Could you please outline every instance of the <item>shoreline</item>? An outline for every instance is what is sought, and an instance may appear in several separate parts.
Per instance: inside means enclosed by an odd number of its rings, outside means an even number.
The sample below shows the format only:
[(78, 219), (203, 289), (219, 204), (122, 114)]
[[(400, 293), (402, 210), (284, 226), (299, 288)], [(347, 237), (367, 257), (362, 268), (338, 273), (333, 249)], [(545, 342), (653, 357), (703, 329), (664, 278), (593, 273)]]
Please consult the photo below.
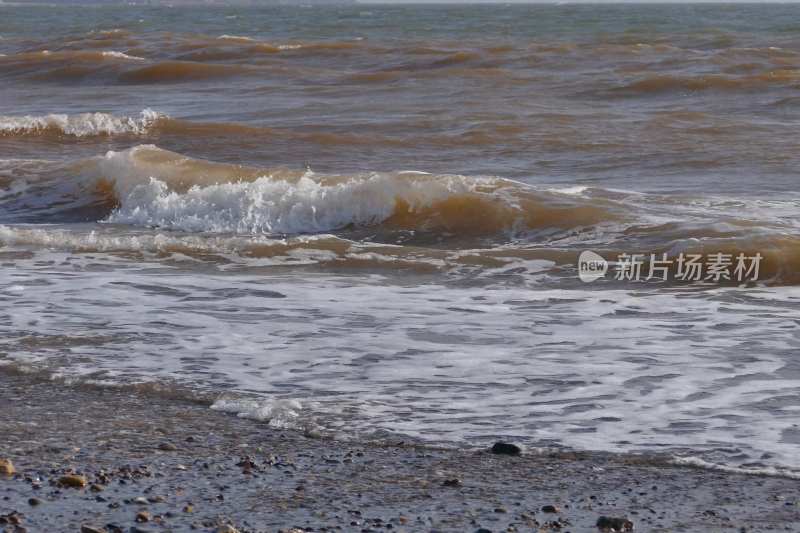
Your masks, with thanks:
[[(71, 386), (24, 375), (0, 373), (0, 457), (12, 460), (16, 474), (0, 477), (0, 531), (29, 531), (141, 531), (230, 531), (251, 532), (300, 531), (596, 531), (600, 517), (627, 518), (637, 531), (800, 531), (800, 480), (734, 473), (657, 463), (633, 456), (578, 453), (503, 455), (422, 447), (415, 444), (380, 445), (309, 437), (212, 410), (199, 402), (146, 396), (133, 391)], [(71, 475), (84, 476), (85, 487), (63, 487), (62, 478)]]

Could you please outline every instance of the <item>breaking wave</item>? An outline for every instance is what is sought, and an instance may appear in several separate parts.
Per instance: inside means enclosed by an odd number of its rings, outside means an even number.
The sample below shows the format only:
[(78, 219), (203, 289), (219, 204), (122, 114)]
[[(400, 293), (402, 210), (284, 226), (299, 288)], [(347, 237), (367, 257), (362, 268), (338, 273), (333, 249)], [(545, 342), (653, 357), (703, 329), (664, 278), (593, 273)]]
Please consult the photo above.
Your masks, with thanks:
[(373, 173), (343, 176), (263, 169), (216, 163), (190, 158), (149, 145), (141, 145), (125, 151), (108, 153), (87, 165), (86, 175), (95, 180), (101, 193), (112, 194), (116, 209), (106, 218), (109, 222), (196, 232), (251, 234), (283, 234), (316, 233), (355, 227), (380, 225), (386, 228), (459, 235), (491, 235), (497, 233), (549, 228), (569, 229), (607, 222), (617, 217), (608, 208), (564, 195), (534, 190), (519, 183), (498, 178), (455, 175), (436, 175), (418, 172)]
[[(759, 281), (782, 284), (800, 284), (800, 239), (786, 217), (793, 203), (764, 201), (758, 218), (747, 218), (726, 208), (730, 200), (688, 197), (677, 204), (673, 198), (580, 186), (540, 188), (501, 178), (406, 171), (338, 175), (280, 168), (259, 168), (197, 159), (149, 145), (140, 146), (49, 168), (47, 161), (13, 162), (14, 173), (0, 177), (0, 242), (89, 251), (130, 252), (170, 255), (268, 258), (291, 263), (311, 258), (312, 262), (336, 261), (350, 265), (394, 262), (430, 268), (472, 264), (501, 269), (511, 260), (548, 260), (564, 266), (575, 262), (577, 250), (591, 248), (613, 262), (621, 253), (666, 253), (673, 258), (680, 253), (764, 256)], [(107, 231), (61, 231), (55, 228), (26, 228), (18, 224), (93, 222), (108, 222)], [(383, 244), (384, 249), (364, 249), (361, 243)], [(311, 233), (313, 242), (295, 239)], [(673, 219), (666, 223), (663, 214), (668, 212)], [(659, 216), (647, 215), (657, 208)]]
[(79, 137), (125, 134), (144, 134), (160, 120), (165, 119), (166, 115), (146, 108), (136, 117), (117, 116), (99, 112), (70, 115), (66, 114), (50, 114), (42, 116), (0, 116), (0, 136), (20, 136), (63, 135)]

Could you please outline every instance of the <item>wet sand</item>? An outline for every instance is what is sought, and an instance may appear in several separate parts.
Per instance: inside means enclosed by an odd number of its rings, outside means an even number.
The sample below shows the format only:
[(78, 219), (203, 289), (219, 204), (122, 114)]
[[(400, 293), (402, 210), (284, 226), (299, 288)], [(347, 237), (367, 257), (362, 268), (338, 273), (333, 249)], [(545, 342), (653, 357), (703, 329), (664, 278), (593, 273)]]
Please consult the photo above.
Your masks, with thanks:
[[(110, 531), (234, 531), (309, 531), (596, 531), (599, 517), (627, 517), (638, 531), (800, 531), (800, 480), (744, 475), (668, 465), (653, 458), (588, 454), (547, 454), (497, 455), (487, 451), (442, 450), (409, 443), (364, 444), (306, 436), (209, 410), (207, 404), (138, 391), (72, 387), (24, 375), (0, 374), (0, 457), (12, 460), (16, 474), (0, 478), (0, 528), (9, 531)], [(85, 478), (85, 487), (65, 487), (71, 473)], [(83, 479), (69, 478), (79, 486)]]

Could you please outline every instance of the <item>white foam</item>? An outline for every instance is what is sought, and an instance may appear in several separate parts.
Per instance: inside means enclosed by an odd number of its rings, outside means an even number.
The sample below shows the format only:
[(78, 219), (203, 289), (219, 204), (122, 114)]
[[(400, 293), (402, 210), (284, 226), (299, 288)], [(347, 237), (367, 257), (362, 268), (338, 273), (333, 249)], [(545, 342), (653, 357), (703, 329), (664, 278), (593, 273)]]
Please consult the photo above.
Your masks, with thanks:
[(112, 35), (122, 33), (126, 30), (124, 30), (120, 28), (112, 28), (114, 29), (102, 30), (92, 30), (87, 33), (90, 35), (95, 34), (95, 33), (103, 35)]
[[(749, 290), (565, 289), (498, 284), (393, 283), (390, 276), (243, 272), (233, 275), (204, 268), (159, 268), (120, 257), (35, 250), (34, 257), (15, 259), (0, 272), (0, 288), (11, 310), (0, 324), (0, 359), (56, 365), (63, 376), (96, 375), (127, 382), (159, 379), (211, 390), (253, 394), (245, 400), (225, 398), (215, 408), (278, 424), (308, 427), (307, 421), (348, 434), (388, 431), (439, 441), (485, 443), (490, 437), (505, 436), (535, 446), (557, 444), (588, 450), (659, 453), (690, 449), (704, 461), (748, 473), (784, 475), (799, 468), (793, 432), (797, 392), (797, 380), (785, 371), (796, 351), (795, 328), (800, 287)], [(119, 358), (120, 349), (136, 356)]]
[(13, 181), (7, 189), (0, 188), (0, 199), (16, 196), (21, 194), (28, 190), (30, 186), (27, 181), (19, 179)]
[(381, 178), (333, 186), (324, 186), (308, 178), (302, 178), (296, 183), (274, 180), (267, 176), (252, 182), (229, 183), (202, 187), (196, 186), (182, 194), (170, 191), (166, 183), (154, 178), (147, 184), (134, 187), (130, 193), (122, 197), (122, 206), (109, 218), (109, 222), (123, 223), (202, 232), (266, 233), (297, 233), (327, 231), (354, 223), (361, 224), (378, 223), (389, 217), (394, 209), (395, 197), (389, 183)]
[(41, 116), (0, 116), (0, 134), (19, 134), (24, 133), (33, 134), (55, 129), (66, 135), (81, 137), (103, 135), (128, 134), (144, 134), (151, 128), (156, 121), (167, 116), (150, 109), (144, 109), (138, 117), (122, 117), (100, 112), (71, 115), (65, 114), (52, 114)]
[(243, 41), (254, 41), (254, 39), (250, 37), (224, 34), (218, 37), (218, 39), (222, 40)]
[[(31, 246), (80, 252), (84, 251), (121, 252), (174, 253), (179, 250), (223, 255), (239, 261), (244, 260), (236, 254), (247, 250), (275, 246), (285, 247), (294, 245), (300, 247), (318, 241), (337, 239), (331, 235), (321, 235), (297, 237), (291, 240), (269, 238), (265, 236), (232, 237), (228, 236), (174, 235), (159, 233), (133, 234), (69, 231), (55, 228), (21, 227), (0, 225), (0, 243), (9, 246)], [(311, 250), (309, 254), (316, 253), (317, 260), (331, 259), (335, 256), (328, 250)], [(286, 258), (293, 257), (290, 249)]]
[(302, 429), (300, 422), (300, 413), (303, 409), (301, 402), (295, 399), (232, 399), (220, 398), (212, 405), (211, 409), (235, 414), (239, 417), (266, 422), (272, 427), (283, 429)]
[(715, 463), (710, 462), (698, 457), (689, 456), (677, 457), (671, 461), (674, 465), (687, 466), (733, 473), (753, 475), (772, 476), (789, 478), (794, 479), (800, 479), (800, 471), (772, 466), (756, 467), (735, 466)]
[(126, 54), (122, 52), (111, 50), (113, 51), (103, 51), (102, 54), (105, 57), (111, 57), (115, 58), (122, 59), (142, 61), (146, 59), (138, 56), (133, 56)]
[(577, 186), (573, 186), (561, 188), (555, 188), (549, 190), (552, 192), (568, 195), (579, 195), (585, 192), (589, 188), (586, 186), (575, 185)]

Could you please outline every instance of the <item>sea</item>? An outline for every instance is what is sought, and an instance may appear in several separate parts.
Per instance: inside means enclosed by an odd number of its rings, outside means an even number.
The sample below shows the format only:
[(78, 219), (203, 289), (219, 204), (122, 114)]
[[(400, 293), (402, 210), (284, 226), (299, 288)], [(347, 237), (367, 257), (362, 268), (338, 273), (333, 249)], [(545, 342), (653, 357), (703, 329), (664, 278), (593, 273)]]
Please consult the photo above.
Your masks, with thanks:
[(791, 4), (303, 5), (284, 6), (152, 6), (0, 5), (0, 365), (5, 372), (21, 372), (75, 387), (96, 386), (165, 398), (192, 398), (265, 426), (337, 439), (410, 441), (470, 450), (504, 439), (537, 451), (642, 454), (682, 464), (800, 478), (800, 6)]

